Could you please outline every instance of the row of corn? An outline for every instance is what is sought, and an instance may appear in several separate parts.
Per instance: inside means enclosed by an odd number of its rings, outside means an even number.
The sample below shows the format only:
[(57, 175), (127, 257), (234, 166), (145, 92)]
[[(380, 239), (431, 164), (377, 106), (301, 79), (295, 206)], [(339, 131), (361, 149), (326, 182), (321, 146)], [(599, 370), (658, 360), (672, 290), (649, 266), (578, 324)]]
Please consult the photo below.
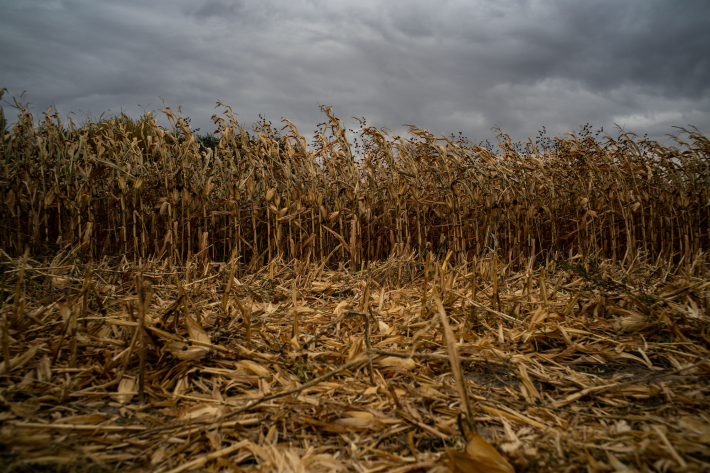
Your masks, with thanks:
[(93, 258), (167, 259), (179, 265), (189, 260), (238, 262), (240, 271), (254, 271), (275, 258), (341, 263), (360, 270), (366, 262), (395, 256), (416, 258), (426, 252), (454, 255), (460, 261), (491, 251), (513, 266), (524, 265), (536, 254), (584, 254), (617, 260), (644, 253), (689, 264), (710, 247), (710, 141), (696, 130), (685, 130), (671, 147), (623, 133), (598, 139), (589, 133), (571, 134), (546, 142), (515, 144), (502, 132), (497, 150), (459, 139), (436, 136), (412, 126), (408, 138), (362, 124), (355, 141), (329, 107), (310, 144), (287, 119), (282, 130), (262, 122), (247, 131), (227, 105), (220, 116), (213, 116), (219, 143), (212, 149), (196, 139), (187, 121), (166, 106), (162, 111), (171, 126), (161, 128), (151, 112), (134, 121), (123, 115), (77, 127), (71, 120), (65, 125), (50, 108), (37, 123), (31, 113), (19, 103), (17, 121), (9, 126), (0, 108), (0, 244), (5, 253), (19, 255), (28, 246), (33, 254), (52, 253), (70, 246)]

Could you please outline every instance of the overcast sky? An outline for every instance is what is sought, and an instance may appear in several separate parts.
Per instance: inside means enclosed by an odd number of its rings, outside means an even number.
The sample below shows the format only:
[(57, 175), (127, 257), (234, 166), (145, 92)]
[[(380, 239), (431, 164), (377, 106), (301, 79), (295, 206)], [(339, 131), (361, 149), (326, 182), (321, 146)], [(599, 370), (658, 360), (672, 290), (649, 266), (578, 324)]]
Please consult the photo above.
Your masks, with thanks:
[[(80, 123), (88, 112), (96, 118), (108, 110), (116, 113), (123, 109), (133, 117), (162, 107), (161, 98), (174, 109), (179, 107), (202, 132), (215, 131), (210, 119), (218, 100), (233, 107), (241, 122), (252, 124), (262, 114), (276, 125), (282, 117), (291, 119), (307, 137), (324, 118), (318, 105), (330, 105), (348, 127), (357, 128), (353, 116), (367, 118), (367, 124), (403, 132), (408, 123), (441, 135), (461, 132), (472, 141), (495, 140), (492, 127), (498, 126), (516, 141), (534, 137), (544, 125), (550, 135), (579, 130), (586, 122), (610, 132), (616, 123), (628, 131), (661, 139), (677, 126), (693, 125), (710, 135), (710, 1), (694, 1), (546, 1), (290, 0), (286, 1), (174, 0), (128, 1), (0, 0), (0, 86), (9, 89), (4, 101), (25, 91), (36, 117), (53, 103), (63, 117), (72, 112), (74, 121)], [(17, 113), (4, 103), (5, 116)]]

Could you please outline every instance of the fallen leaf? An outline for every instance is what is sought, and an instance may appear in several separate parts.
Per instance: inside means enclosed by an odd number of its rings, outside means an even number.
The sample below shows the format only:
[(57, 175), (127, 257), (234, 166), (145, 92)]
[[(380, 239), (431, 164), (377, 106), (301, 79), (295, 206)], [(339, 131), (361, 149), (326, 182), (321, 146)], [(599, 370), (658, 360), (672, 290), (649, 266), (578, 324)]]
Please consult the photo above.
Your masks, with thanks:
[(481, 472), (492, 473), (514, 473), (515, 471), (508, 461), (486, 440), (478, 434), (474, 434), (469, 441), (464, 452), (458, 452), (452, 449), (445, 449), (449, 459), (449, 466), (452, 472), (457, 473)]
[(135, 393), (137, 381), (135, 378), (123, 377), (120, 382), (117, 389), (117, 394), (110, 396), (115, 400), (123, 404), (128, 403), (136, 393)]
[(252, 374), (263, 378), (270, 382), (273, 380), (273, 375), (268, 369), (253, 361), (249, 360), (239, 360), (236, 364), (240, 366), (248, 372)]
[(413, 359), (409, 358), (404, 358), (394, 357), (386, 357), (376, 360), (375, 364), (379, 366), (386, 367), (395, 368), (401, 370), (412, 370), (416, 367), (416, 363)]

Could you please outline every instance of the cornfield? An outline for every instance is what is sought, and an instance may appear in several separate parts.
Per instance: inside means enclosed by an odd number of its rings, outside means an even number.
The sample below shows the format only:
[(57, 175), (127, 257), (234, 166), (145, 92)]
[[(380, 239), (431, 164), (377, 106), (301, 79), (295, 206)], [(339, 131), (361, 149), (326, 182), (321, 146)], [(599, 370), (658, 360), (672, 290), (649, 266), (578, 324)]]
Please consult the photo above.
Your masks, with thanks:
[(120, 119), (63, 129), (58, 115), (47, 115), (37, 128), (29, 111), (23, 109), (9, 133), (2, 118), (1, 246), (11, 255), (21, 255), (27, 245), (33, 254), (51, 253), (65, 247), (76, 248), (94, 260), (119, 255), (130, 261), (165, 260), (179, 265), (198, 257), (200, 263), (238, 261), (239, 274), (253, 272), (274, 259), (327, 262), (331, 256), (359, 271), (367, 262), (387, 259), (390, 255), (422, 255), (428, 250), (440, 255), (453, 251), (457, 263), (492, 252), (517, 269), (536, 256), (579, 254), (617, 261), (632, 257), (641, 249), (646, 255), (690, 264), (710, 243), (710, 140), (695, 131), (686, 131), (688, 142), (678, 140), (679, 148), (672, 148), (624, 134), (599, 141), (590, 135), (568, 135), (541, 146), (530, 141), (520, 149), (502, 132), (498, 155), (488, 148), (410, 128), (411, 138), (393, 137), (373, 127), (363, 127), (357, 153), (347, 138), (343, 123), (326, 108), (327, 121), (318, 128), (312, 148), (287, 119), (284, 136), (265, 124), (249, 134), (226, 106), (224, 116), (214, 116), (220, 141), (214, 150), (200, 145), (183, 119), (167, 108), (163, 110), (173, 128), (164, 131), (150, 113), (129, 131)]
[(355, 133), (327, 108), (310, 144), (287, 119), (280, 130), (263, 120), (247, 130), (227, 105), (214, 117), (216, 140), (205, 140), (192, 130), (187, 119), (164, 107), (170, 128), (162, 128), (151, 112), (135, 121), (124, 115), (77, 126), (49, 109), (39, 122), (17, 101), (18, 119), (9, 127), (0, 108), (0, 346), (0, 464), (2, 471), (205, 471), (358, 472), (708, 471), (710, 454), (710, 270), (706, 257), (710, 241), (710, 140), (693, 128), (682, 130), (673, 147), (626, 133), (598, 138), (588, 127), (560, 138), (515, 143), (500, 130), (498, 148), (409, 126), (409, 139), (362, 122)]

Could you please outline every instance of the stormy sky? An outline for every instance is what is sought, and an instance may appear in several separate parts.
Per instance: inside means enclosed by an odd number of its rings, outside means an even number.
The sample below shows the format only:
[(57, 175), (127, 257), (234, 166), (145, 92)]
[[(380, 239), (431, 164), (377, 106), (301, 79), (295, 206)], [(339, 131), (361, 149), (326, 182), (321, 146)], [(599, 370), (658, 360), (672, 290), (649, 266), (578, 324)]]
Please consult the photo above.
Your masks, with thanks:
[[(241, 123), (253, 124), (261, 114), (275, 125), (285, 116), (307, 137), (324, 118), (318, 105), (330, 105), (348, 127), (356, 128), (354, 117), (366, 117), (368, 125), (383, 126), (402, 134), (409, 123), (441, 135), (461, 132), (472, 141), (496, 141), (493, 127), (498, 126), (516, 141), (534, 137), (544, 125), (551, 136), (578, 130), (586, 123), (613, 133), (615, 123), (628, 131), (666, 141), (666, 134), (677, 132), (672, 126), (696, 125), (706, 135), (710, 133), (710, 1), (537, 1), (301, 0), (277, 1), (183, 0), (120, 1), (0, 0), (0, 86), (8, 89), (5, 102), (25, 91), (35, 117), (52, 105), (79, 125), (89, 114), (95, 118), (108, 111), (139, 117), (143, 109), (159, 111), (163, 103), (182, 111), (202, 133), (215, 131), (210, 119), (218, 100), (233, 107)], [(5, 113), (11, 120), (16, 112), (4, 102)]]

